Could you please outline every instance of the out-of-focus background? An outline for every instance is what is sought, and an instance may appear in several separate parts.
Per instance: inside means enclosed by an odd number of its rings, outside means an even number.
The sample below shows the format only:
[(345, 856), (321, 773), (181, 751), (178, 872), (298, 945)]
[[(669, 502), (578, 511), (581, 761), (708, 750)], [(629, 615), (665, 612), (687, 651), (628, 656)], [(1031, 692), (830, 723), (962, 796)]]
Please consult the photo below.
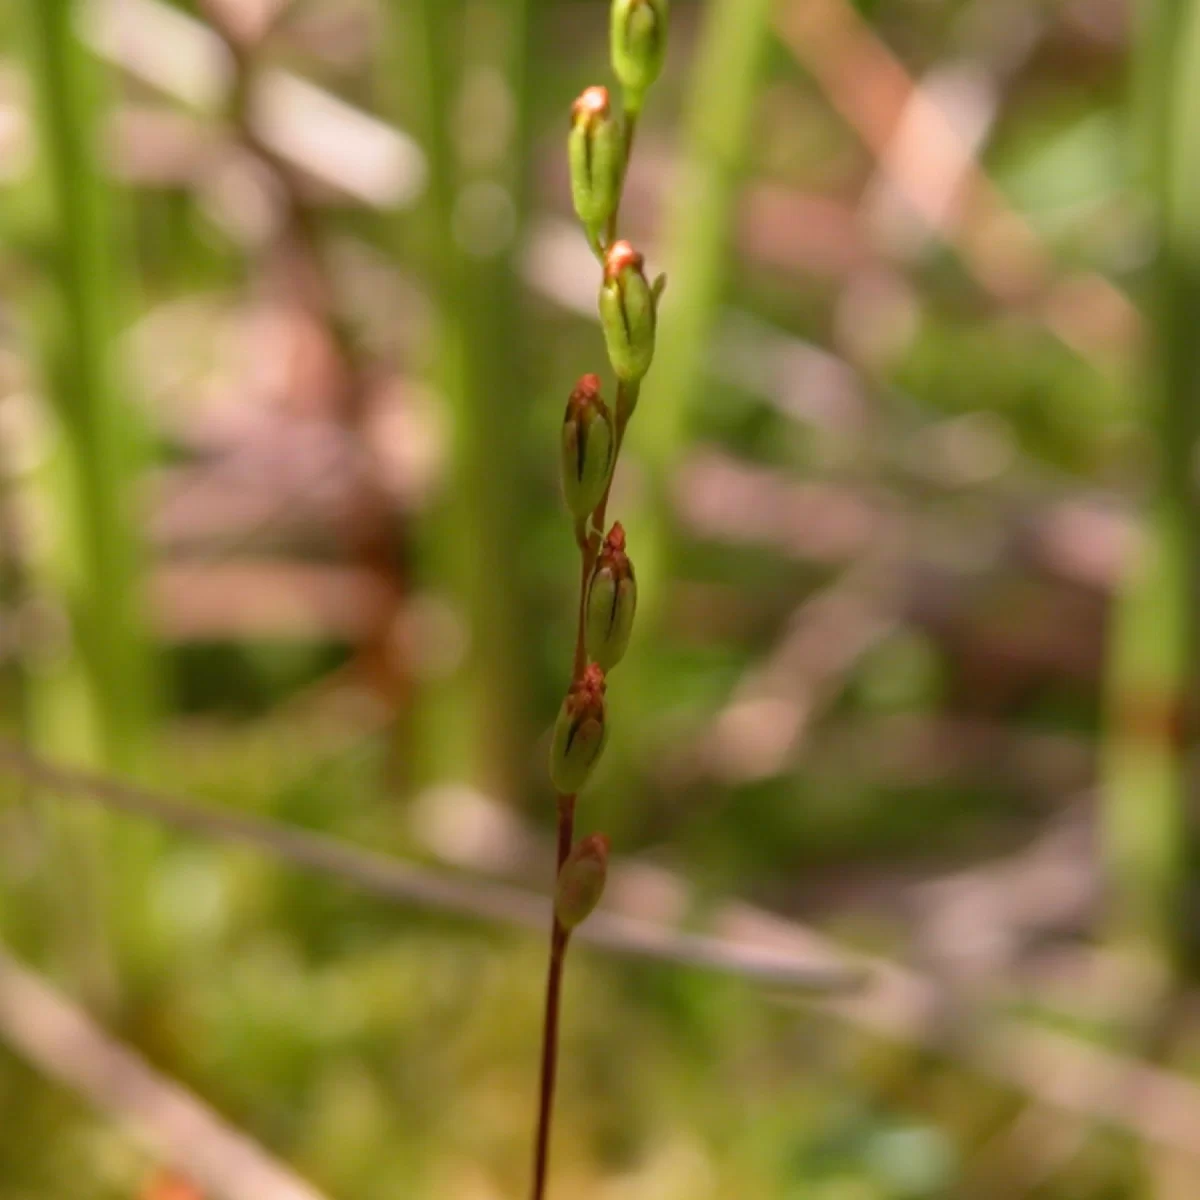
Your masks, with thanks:
[[(658, 347), (613, 492), (643, 589), (635, 643), (610, 685), (611, 745), (578, 819), (615, 843), (607, 910), (568, 965), (552, 1194), (586, 1200), (1197, 1197), (1200, 1193), (1200, 1010), (1194, 970), (1195, 867), (1185, 773), (1196, 655), (1194, 451), (1200, 401), (1198, 30), (1193, 1), (961, 0), (675, 0), (667, 65), (643, 116), (623, 209), (623, 230), (668, 277)], [(570, 671), (578, 558), (557, 489), (557, 430), (573, 380), (606, 364), (594, 306), (598, 271), (570, 211), (564, 143), (572, 97), (608, 77), (607, 4), (597, 0), (14, 0), (0, 18), (0, 1199), (494, 1200), (525, 1194), (533, 1123), (554, 804), (545, 768), (548, 732)], [(762, 947), (815, 974), (866, 966), (860, 991), (820, 995), (760, 969)]]

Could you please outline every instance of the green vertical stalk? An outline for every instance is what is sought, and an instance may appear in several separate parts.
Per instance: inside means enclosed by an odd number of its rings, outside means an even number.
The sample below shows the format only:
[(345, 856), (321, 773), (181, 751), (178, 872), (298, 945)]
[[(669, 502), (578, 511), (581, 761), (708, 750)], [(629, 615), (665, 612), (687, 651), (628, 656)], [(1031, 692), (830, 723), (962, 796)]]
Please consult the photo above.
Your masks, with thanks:
[[(666, 213), (668, 289), (664, 299), (653, 373), (646, 380), (636, 423), (631, 426), (632, 446), (650, 467), (660, 488), (689, 435), (696, 398), (704, 381), (708, 345), (716, 325), (728, 261), (735, 202), (746, 163), (755, 100), (770, 38), (771, 0), (713, 0), (707, 7), (697, 49), (684, 125), (684, 143), (680, 172), (673, 185)], [(645, 549), (638, 547), (640, 573)]]
[(1139, 82), (1139, 148), (1155, 210), (1159, 247), (1151, 282), (1147, 426), (1156, 450), (1155, 491), (1148, 510), (1143, 551), (1126, 581), (1114, 619), (1108, 682), (1108, 731), (1102, 766), (1104, 841), (1113, 890), (1114, 928), (1119, 936), (1178, 967), (1187, 953), (1186, 887), (1191, 832), (1188, 828), (1188, 753), (1195, 737), (1200, 669), (1200, 521), (1196, 493), (1196, 452), (1200, 437), (1200, 348), (1194, 325), (1200, 317), (1200, 4), (1193, 0), (1168, 0), (1145, 7)]
[[(37, 483), (40, 521), (27, 584), (46, 619), (25, 654), (28, 738), (40, 751), (125, 772), (144, 761), (151, 708), (150, 661), (139, 605), (140, 568), (133, 493), (143, 449), (136, 412), (118, 383), (117, 336), (126, 298), (120, 281), (115, 205), (100, 162), (104, 110), (100, 69), (76, 36), (80, 7), (71, 0), (26, 0), (22, 5), (37, 138), (37, 161), (30, 189), (30, 246), (39, 257), (22, 296), (52, 428), (49, 455)], [(111, 1007), (118, 996), (108, 934), (110, 921), (135, 918), (142, 908), (121, 901), (135, 895), (145, 867), (144, 839), (114, 828), (101, 813), (62, 812), (52, 802), (40, 804), (51, 852), (47, 945), (60, 957), (95, 1006)], [(121, 874), (107, 878), (102, 867), (105, 849), (121, 857)]]
[[(671, 573), (673, 531), (670, 526), (668, 488), (671, 474), (691, 436), (693, 417), (705, 381), (707, 357), (718, 319), (728, 264), (735, 204), (746, 164), (756, 97), (770, 39), (771, 0), (710, 0), (700, 34), (685, 117), (683, 155), (665, 215), (668, 286), (664, 296), (654, 365), (644, 384), (635, 422), (630, 425), (629, 449), (646, 470), (645, 506), (628, 520), (630, 550), (639, 575), (639, 612), (634, 641), (661, 636), (665, 589)], [(634, 651), (613, 689), (621, 694), (613, 709), (627, 713), (626, 729), (644, 728), (644, 715), (635, 708), (645, 702), (646, 688), (637, 677), (647, 664), (647, 654)], [(602, 824), (615, 839), (623, 834), (622, 810), (612, 807), (603, 813)], [(600, 788), (603, 805), (619, 805), (630, 789), (620, 786)], [(614, 759), (622, 744), (618, 735), (608, 755)]]
[(54, 418), (54, 451), (45, 475), (46, 547), (36, 567), (49, 602), (63, 611), (50, 653), (31, 656), (31, 736), (45, 749), (118, 767), (130, 767), (140, 754), (149, 712), (149, 664), (138, 603), (139, 576), (132, 493), (141, 440), (135, 433), (135, 411), (117, 387), (114, 357), (116, 322), (124, 304), (117, 277), (111, 197), (98, 161), (102, 114), (97, 67), (76, 37), (77, 6), (70, 0), (25, 0), (39, 151), (36, 187), (45, 221), (39, 240), (47, 252), (43, 287), (30, 306), (40, 342), (43, 384)]
[[(468, 781), (511, 800), (525, 792), (528, 634), (522, 634), (519, 540), (523, 491), (522, 442), (528, 406), (520, 344), (522, 330), (514, 258), (523, 206), (526, 135), (526, 59), (533, 0), (479, 0), (466, 4), (435, 0), (411, 4), (397, 1), (394, 14), (399, 36), (409, 29), (408, 78), (418, 89), (419, 124), (430, 165), (430, 187), (424, 218), (425, 274), (436, 302), (437, 340), (435, 376), (447, 426), (449, 452), (441, 502), (420, 536), (417, 572), (423, 584), (448, 593), (467, 628), (466, 658), (452, 677), (418, 686), (414, 696), (412, 739), (419, 782)], [(507, 150), (494, 161), (463, 163), (455, 140), (464, 72), (482, 64), (462, 59), (465, 40), (468, 54), (481, 53), (506, 82), (515, 115), (511, 128), (491, 131), (497, 140), (508, 137)], [(473, 213), (487, 237), (496, 224), (512, 219), (511, 233), (499, 247), (470, 243)], [(474, 48), (468, 29), (483, 20), (497, 36)], [(475, 114), (482, 123), (501, 116), (498, 111)]]

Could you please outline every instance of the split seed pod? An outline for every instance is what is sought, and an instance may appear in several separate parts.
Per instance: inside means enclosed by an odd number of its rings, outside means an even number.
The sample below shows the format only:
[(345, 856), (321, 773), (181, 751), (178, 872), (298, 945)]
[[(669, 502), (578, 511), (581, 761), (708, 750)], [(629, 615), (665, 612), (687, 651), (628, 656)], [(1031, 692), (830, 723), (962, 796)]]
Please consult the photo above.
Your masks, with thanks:
[(572, 684), (564, 701), (555, 725), (550, 758), (550, 773), (553, 784), (560, 793), (571, 795), (578, 793), (588, 780), (605, 747), (608, 733), (604, 695), (606, 687), (602, 669), (593, 662), (587, 668), (582, 679)]
[(623, 138), (619, 124), (610, 111), (608, 90), (603, 85), (586, 88), (573, 104), (571, 129), (568, 140), (568, 155), (573, 202), (577, 215), (595, 241), (618, 207), (623, 177)]
[(633, 566), (625, 550), (626, 540), (623, 526), (618, 521), (610, 530), (599, 552), (588, 588), (585, 617), (586, 646), (589, 657), (607, 672), (623, 658), (631, 635), (637, 604), (637, 585)]
[(611, 846), (610, 840), (605, 834), (593, 834), (584, 838), (573, 847), (558, 876), (555, 900), (555, 914), (560, 924), (567, 930), (572, 930), (584, 921), (597, 906), (602, 896), (606, 881), (608, 858)]
[(617, 376), (625, 383), (638, 383), (648, 371), (654, 356), (656, 329), (656, 297), (645, 276), (643, 256), (626, 241), (620, 240), (609, 247), (605, 257), (604, 278), (599, 297), (599, 310), (609, 356)]
[(600, 394), (600, 380), (595, 374), (582, 376), (567, 401), (561, 438), (562, 484), (566, 505), (577, 520), (585, 520), (602, 499), (613, 468), (615, 455), (615, 432), (612, 417)]

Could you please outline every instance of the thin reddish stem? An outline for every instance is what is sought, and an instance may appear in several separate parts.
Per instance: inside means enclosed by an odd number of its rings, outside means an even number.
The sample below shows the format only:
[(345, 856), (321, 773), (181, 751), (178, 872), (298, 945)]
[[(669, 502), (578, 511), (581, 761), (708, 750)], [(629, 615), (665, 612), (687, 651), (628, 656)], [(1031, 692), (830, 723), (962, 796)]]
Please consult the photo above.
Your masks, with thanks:
[[(543, 1200), (548, 1167), (549, 1147), (557, 1069), (558, 1033), (563, 970), (569, 937), (569, 933), (559, 923), (556, 916), (552, 916), (549, 969), (547, 977), (541, 1058), (538, 1116), (535, 1150), (533, 1200)], [(575, 803), (575, 795), (559, 795), (558, 803), (557, 872), (561, 870), (573, 844)]]
[[(636, 401), (638, 385), (628, 385), (622, 382), (618, 384), (616, 408), (617, 420), (615, 440), (614, 467), (600, 501), (593, 513), (592, 522), (597, 532), (589, 538), (585, 559), (585, 590), (605, 533), (607, 509), (617, 462), (619, 458), (628, 419), (628, 407), (631, 400)], [(581, 621), (579, 641), (583, 641), (583, 626)]]
[(539, 1112), (536, 1143), (532, 1200), (544, 1200), (549, 1156), (549, 1140), (556, 1078), (558, 1033), (562, 977), (569, 935), (555, 918), (553, 925), (550, 959), (547, 981), (539, 1099)]
[[(578, 610), (577, 633), (574, 655), (572, 680), (577, 683), (582, 680), (587, 664), (585, 630), (587, 590), (594, 564), (595, 552), (592, 543), (594, 539), (586, 535), (580, 540), (581, 558), (581, 577)], [(560, 865), (564, 856), (560, 856)]]
[(607, 245), (611, 246), (615, 240), (621, 202), (637, 129), (639, 112), (627, 110), (623, 124), (624, 142), (623, 163), (621, 185), (616, 206), (609, 219), (607, 230)]
[(572, 795), (559, 795), (558, 800), (557, 861), (557, 871), (561, 869), (571, 849), (573, 843), (575, 808), (576, 797)]

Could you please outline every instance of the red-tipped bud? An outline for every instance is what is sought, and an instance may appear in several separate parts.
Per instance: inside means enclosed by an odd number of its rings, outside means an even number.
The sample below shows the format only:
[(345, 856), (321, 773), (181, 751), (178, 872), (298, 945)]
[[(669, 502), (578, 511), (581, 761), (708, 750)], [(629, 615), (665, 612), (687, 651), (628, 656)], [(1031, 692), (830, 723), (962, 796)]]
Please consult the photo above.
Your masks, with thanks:
[(602, 754), (608, 735), (605, 695), (606, 685), (602, 669), (594, 663), (588, 665), (582, 678), (572, 684), (560, 710), (553, 736), (550, 761), (550, 775), (555, 788), (562, 794), (576, 794), (583, 788)]
[(588, 374), (581, 378), (571, 393), (566, 406), (561, 438), (562, 485), (566, 504), (577, 520), (584, 520), (600, 502), (607, 487), (614, 463), (616, 447), (614, 426), (611, 415), (600, 393), (600, 380), (595, 374)]
[(606, 252), (603, 282), (599, 297), (599, 311), (610, 360), (618, 377), (626, 383), (637, 383), (647, 373), (653, 359), (656, 333), (656, 301), (654, 293), (645, 276), (643, 256), (626, 241), (618, 240)]
[(618, 521), (610, 530), (599, 552), (588, 588), (585, 617), (586, 646), (589, 657), (607, 672), (622, 659), (628, 646), (637, 606), (637, 585), (633, 566), (625, 550), (626, 539), (622, 525)]
[(568, 156), (573, 202), (578, 218), (596, 241), (618, 205), (624, 173), (624, 142), (618, 122), (611, 113), (607, 88), (594, 85), (586, 89), (573, 103), (571, 129), (568, 141)]
[(565, 929), (572, 930), (583, 922), (595, 909), (602, 896), (606, 880), (608, 859), (611, 847), (610, 839), (602, 834), (593, 834), (584, 838), (574, 846), (559, 872), (555, 900), (555, 914), (558, 921)]

